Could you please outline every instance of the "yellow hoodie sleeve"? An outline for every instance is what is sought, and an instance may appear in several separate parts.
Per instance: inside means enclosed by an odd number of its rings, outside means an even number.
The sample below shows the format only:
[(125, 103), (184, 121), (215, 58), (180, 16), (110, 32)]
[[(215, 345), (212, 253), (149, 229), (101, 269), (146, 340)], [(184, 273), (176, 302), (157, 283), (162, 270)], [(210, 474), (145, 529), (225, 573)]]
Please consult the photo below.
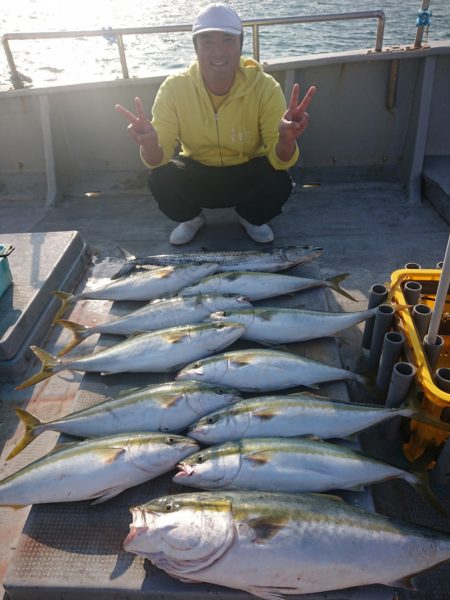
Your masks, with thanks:
[(154, 169), (168, 163), (173, 156), (178, 143), (179, 135), (179, 130), (178, 113), (176, 109), (175, 100), (173, 92), (173, 86), (171, 83), (172, 75), (163, 82), (158, 91), (152, 109), (152, 124), (157, 132), (159, 144), (163, 151), (163, 159), (157, 164), (149, 165), (143, 158), (141, 153), (141, 161), (150, 169)]

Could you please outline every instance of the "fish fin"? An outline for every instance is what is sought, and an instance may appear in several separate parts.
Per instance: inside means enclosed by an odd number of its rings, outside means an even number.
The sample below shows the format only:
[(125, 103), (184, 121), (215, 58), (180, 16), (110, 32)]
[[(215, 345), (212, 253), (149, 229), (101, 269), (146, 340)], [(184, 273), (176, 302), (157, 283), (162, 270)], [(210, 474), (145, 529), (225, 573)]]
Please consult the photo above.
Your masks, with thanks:
[(269, 518), (271, 517), (256, 517), (251, 519), (247, 522), (248, 526), (254, 531), (255, 535), (254, 543), (264, 543), (272, 538), (285, 526), (286, 522), (282, 517), (276, 518), (278, 517)]
[(166, 267), (159, 269), (158, 275), (155, 275), (155, 277), (163, 279), (169, 277), (173, 272), (174, 271), (173, 267)]
[(126, 261), (131, 261), (136, 259), (136, 256), (131, 253), (124, 248), (120, 246), (118, 246), (119, 249), (123, 256)]
[(7, 461), (11, 459), (21, 452), (21, 451), (31, 443), (36, 436), (34, 429), (43, 423), (39, 419), (30, 413), (25, 410), (19, 408), (15, 408), (15, 413), (25, 425), (25, 432), (22, 438), (16, 445), (6, 458)]
[(329, 499), (331, 501), (339, 502), (341, 503), (345, 502), (342, 497), (332, 494), (316, 492), (310, 492), (312, 493), (307, 493), (308, 496), (317, 496), (317, 497)]
[[(285, 600), (285, 596), (277, 591), (272, 591), (272, 589), (267, 587), (249, 586), (243, 590), (257, 597), (263, 598), (265, 600)], [(292, 589), (290, 588), (286, 588), (287, 591)], [(280, 590), (280, 587), (275, 589)], [(292, 594), (292, 591), (288, 592)]]
[(126, 452), (124, 448), (120, 447), (114, 447), (110, 448), (106, 448), (101, 452), (103, 456), (103, 462), (107, 464), (113, 463), (115, 461), (123, 454)]
[(21, 504), (4, 504), (0, 503), (0, 507), (5, 508), (11, 508), (15, 510), (15, 511), (20, 510), (29, 505), (24, 504), (20, 505)]
[(68, 329), (72, 332), (73, 336), (72, 340), (61, 350), (58, 352), (57, 356), (59, 357), (64, 355), (77, 346), (85, 339), (91, 334), (88, 333), (89, 328), (83, 325), (73, 322), (69, 320), (62, 319), (58, 319), (56, 323), (67, 329)]
[(234, 360), (230, 360), (229, 363), (231, 366), (239, 368), (239, 367), (243, 367), (248, 365), (251, 364), (251, 361), (246, 359), (232, 359)]
[(66, 310), (69, 305), (75, 301), (75, 296), (67, 292), (61, 290), (57, 290), (52, 292), (53, 295), (58, 298), (61, 302), (61, 306), (57, 312), (53, 319), (52, 324), (54, 324), (62, 317)]
[(189, 337), (186, 333), (187, 332), (173, 332), (162, 335), (163, 339), (170, 343), (174, 344), (179, 343), (190, 338)]
[(56, 372), (54, 368), (61, 364), (61, 361), (44, 350), (35, 346), (31, 346), (29, 347), (42, 363), (40, 371), (23, 382), (14, 389), (21, 390), (31, 386), (52, 376)]
[(338, 293), (344, 296), (353, 301), (357, 301), (351, 294), (347, 292), (339, 286), (340, 282), (347, 278), (349, 275), (349, 273), (343, 273), (327, 279), (326, 280), (327, 285), (332, 289)]
[(324, 394), (319, 394), (308, 391), (304, 391), (306, 392), (295, 392), (288, 395), (291, 396), (305, 396), (305, 395), (314, 399), (325, 400), (329, 400), (331, 396)]
[(119, 494), (126, 489), (128, 488), (124, 487), (115, 487), (104, 491), (97, 499), (92, 502), (91, 501), (91, 506), (103, 503), (111, 499)]
[(269, 462), (273, 452), (267, 451), (263, 451), (255, 452), (246, 456), (243, 458), (251, 463), (253, 467), (263, 466)]
[(404, 589), (413, 591), (417, 591), (417, 588), (412, 581), (412, 577), (414, 577), (414, 575), (410, 575), (403, 578), (389, 583), (390, 586)]
[(273, 409), (266, 408), (262, 408), (260, 409), (256, 409), (253, 413), (256, 417), (262, 420), (270, 420), (277, 416), (278, 413), (272, 408)]

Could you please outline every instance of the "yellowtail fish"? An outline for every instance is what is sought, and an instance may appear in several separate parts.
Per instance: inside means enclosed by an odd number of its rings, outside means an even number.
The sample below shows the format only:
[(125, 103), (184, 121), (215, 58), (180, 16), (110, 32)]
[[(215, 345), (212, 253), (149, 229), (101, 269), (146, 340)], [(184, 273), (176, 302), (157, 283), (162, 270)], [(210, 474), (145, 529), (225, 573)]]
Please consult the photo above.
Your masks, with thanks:
[(402, 479), (412, 486), (442, 514), (449, 516), (429, 486), (426, 474), (413, 473), (376, 459), (363, 452), (356, 451), (344, 446), (309, 438), (263, 437), (265, 438), (246, 438), (235, 441), (231, 441), (204, 449), (189, 456), (178, 465), (179, 472), (172, 478), (175, 483), (207, 490), (254, 490), (295, 493), (300, 492), (324, 492), (332, 490), (348, 490), (359, 491), (368, 485), (392, 479)]
[(143, 431), (166, 432), (179, 432), (187, 428), (193, 421), (210, 412), (233, 403), (240, 399), (238, 392), (229, 388), (191, 381), (183, 381), (151, 385), (141, 388), (124, 391), (115, 397), (108, 398), (93, 406), (72, 413), (56, 420), (44, 422), (25, 410), (17, 408), (15, 412), (25, 426), (25, 434), (8, 456), (7, 460), (14, 457), (38, 436), (45, 431), (55, 431), (77, 437), (96, 437), (127, 432)]
[(231, 294), (222, 295), (210, 294), (187, 297), (175, 297), (155, 300), (139, 309), (125, 315), (95, 326), (89, 327), (69, 321), (61, 319), (57, 322), (72, 332), (73, 338), (57, 355), (62, 356), (71, 350), (92, 334), (107, 334), (128, 336), (137, 332), (152, 331), (187, 324), (199, 323), (215, 311), (232, 310), (251, 306), (250, 302), (242, 296)]
[(335, 335), (343, 330), (375, 316), (378, 307), (362, 311), (352, 312), (330, 312), (288, 308), (266, 307), (268, 308), (245, 308), (233, 309), (212, 313), (209, 319), (215, 322), (227, 322), (231, 321), (242, 323), (246, 328), (241, 338), (265, 344), (279, 344), (297, 342)]
[(266, 349), (256, 350), (249, 349), (227, 352), (197, 361), (185, 367), (175, 378), (180, 379), (192, 379), (229, 386), (243, 391), (254, 392), (280, 390), (303, 385), (311, 387), (323, 382), (342, 380), (355, 380), (364, 384), (366, 380), (358, 374), (292, 353)]
[(138, 485), (172, 469), (182, 459), (200, 448), (193, 440), (179, 435), (142, 432), (137, 432), (105, 437), (64, 445), (13, 474), (0, 482), (0, 506), (24, 506), (32, 504), (86, 500), (96, 500), (94, 504), (108, 500), (130, 487)]
[(281, 600), (284, 595), (309, 594), (376, 584), (412, 588), (411, 580), (415, 575), (450, 560), (450, 535), (358, 509), (334, 497), (315, 494), (291, 494), (268, 492), (234, 492), (216, 491), (171, 495), (152, 500), (146, 504), (131, 508), (132, 522), (124, 546), (124, 550), (144, 557), (173, 577), (186, 581), (211, 583), (247, 592), (265, 600)]
[(164, 266), (202, 262), (208, 262), (217, 263), (219, 271), (244, 270), (273, 272), (305, 264), (321, 256), (324, 248), (307, 245), (300, 245), (298, 246), (288, 246), (266, 251), (249, 250), (245, 251), (204, 251), (163, 255), (156, 255), (144, 257), (136, 257), (122, 248), (127, 263), (111, 278), (117, 278), (133, 270), (136, 266), (151, 265)]
[(294, 394), (254, 397), (241, 400), (228, 407), (216, 410), (192, 423), (188, 430), (188, 434), (202, 443), (210, 445), (243, 438), (272, 437), (316, 436), (322, 439), (347, 437), (397, 416), (420, 419), (420, 408), (409, 406), (390, 408), (343, 401), (322, 397), (307, 392)]
[(243, 332), (244, 326), (240, 324), (228, 324), (203, 323), (196, 325), (187, 325), (160, 330), (130, 337), (121, 342), (94, 353), (64, 361), (51, 355), (42, 349), (31, 345), (31, 349), (42, 362), (41, 370), (21, 384), (15, 389), (23, 389), (50, 377), (56, 373), (65, 370), (71, 370), (109, 374), (127, 372), (168, 372), (175, 371), (195, 357), (200, 357), (212, 354), (234, 342)]
[(319, 287), (328, 287), (350, 299), (356, 301), (354, 297), (340, 287), (339, 283), (349, 275), (342, 274), (326, 280), (313, 279), (275, 273), (233, 271), (225, 273), (218, 273), (206, 277), (195, 284), (188, 286), (180, 291), (179, 295), (191, 295), (199, 293), (231, 293), (243, 295), (251, 301), (259, 300), (293, 293)]

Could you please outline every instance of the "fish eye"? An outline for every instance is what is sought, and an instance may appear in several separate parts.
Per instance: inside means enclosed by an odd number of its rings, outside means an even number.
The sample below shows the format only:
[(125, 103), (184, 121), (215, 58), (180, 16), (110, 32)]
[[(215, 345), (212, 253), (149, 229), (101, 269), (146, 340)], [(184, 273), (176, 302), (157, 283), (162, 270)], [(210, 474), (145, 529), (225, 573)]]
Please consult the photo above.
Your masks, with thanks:
[(196, 462), (198, 463), (202, 463), (203, 461), (204, 460), (202, 455), (200, 455), (199, 457), (198, 455)]
[(214, 424), (215, 422), (215, 418), (211, 416), (207, 418), (206, 421), (209, 424)]
[(200, 363), (197, 362), (193, 364), (192, 367), (192, 368), (196, 369), (200, 367)]
[(219, 329), (226, 327), (226, 325), (224, 323), (220, 322), (221, 323), (217, 323), (216, 326)]
[(166, 438), (167, 443), (169, 444), (173, 444), (175, 443), (175, 439), (173, 437), (170, 437)]
[(173, 510), (173, 503), (171, 502), (169, 502), (165, 504), (164, 508), (165, 512), (169, 512)]
[(229, 317), (231, 315), (230, 311), (223, 311), (222, 314), (222, 316), (227, 317)]

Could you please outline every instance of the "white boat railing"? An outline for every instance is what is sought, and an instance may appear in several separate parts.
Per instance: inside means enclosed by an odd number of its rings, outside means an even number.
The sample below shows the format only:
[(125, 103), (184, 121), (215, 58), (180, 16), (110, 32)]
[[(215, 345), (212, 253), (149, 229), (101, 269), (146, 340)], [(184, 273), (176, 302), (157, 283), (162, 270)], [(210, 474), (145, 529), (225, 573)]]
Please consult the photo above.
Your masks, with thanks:
[[(175, 24), (161, 26), (126, 28), (112, 28), (97, 30), (89, 30), (27, 33), (5, 33), (1, 39), (11, 74), (11, 79), (14, 89), (20, 89), (25, 87), (24, 77), (18, 72), (10, 46), (9, 42), (19, 40), (34, 40), (89, 37), (105, 37), (117, 43), (123, 78), (130, 78), (126, 57), (125, 47), (123, 39), (125, 35), (142, 35), (175, 32), (190, 32), (193, 24)], [(261, 26), (288, 25), (303, 23), (312, 23), (330, 21), (341, 21), (371, 19), (377, 18), (377, 27), (375, 45), (375, 52), (381, 52), (383, 43), (385, 20), (385, 14), (381, 9), (368, 11), (350, 12), (334, 14), (324, 14), (308, 16), (292, 16), (243, 20), (243, 26), (252, 29), (253, 43), (253, 56), (256, 60), (260, 61), (260, 42), (259, 33)]]

